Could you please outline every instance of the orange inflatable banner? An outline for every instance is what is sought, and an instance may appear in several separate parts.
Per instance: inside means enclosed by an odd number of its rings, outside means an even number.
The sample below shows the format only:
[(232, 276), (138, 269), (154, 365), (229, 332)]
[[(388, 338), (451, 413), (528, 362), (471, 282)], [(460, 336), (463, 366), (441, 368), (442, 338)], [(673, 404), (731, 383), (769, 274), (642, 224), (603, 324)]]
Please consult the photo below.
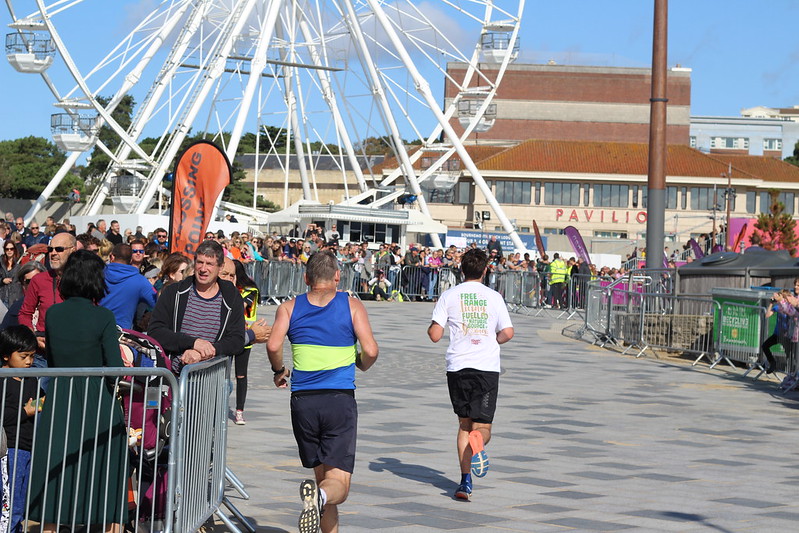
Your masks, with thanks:
[(220, 194), (231, 183), (232, 169), (226, 154), (213, 142), (201, 140), (192, 144), (179, 156), (175, 165), (171, 207), (169, 240), (171, 253), (180, 252), (192, 258), (198, 244), (202, 241), (212, 216), (215, 203)]

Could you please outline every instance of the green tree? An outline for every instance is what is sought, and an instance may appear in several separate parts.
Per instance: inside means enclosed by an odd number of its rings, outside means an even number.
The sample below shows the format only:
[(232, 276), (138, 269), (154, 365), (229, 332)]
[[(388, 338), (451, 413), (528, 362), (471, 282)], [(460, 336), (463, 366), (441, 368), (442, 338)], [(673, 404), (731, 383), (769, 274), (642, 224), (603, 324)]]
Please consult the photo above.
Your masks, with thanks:
[(392, 142), (389, 136), (377, 137), (372, 136), (363, 140), (355, 146), (356, 153), (363, 153), (367, 155), (381, 155), (386, 154), (392, 151)]
[[(232, 162), (232, 171), (231, 184), (224, 190), (221, 200), (245, 206), (252, 206), (253, 196), (253, 191), (252, 184), (247, 184), (243, 182), (246, 174), (238, 162)], [(260, 194), (257, 199), (256, 206), (268, 212), (272, 212), (277, 211), (278, 206), (272, 202), (263, 198)]]
[[(30, 136), (14, 140), (0, 141), (0, 196), (9, 198), (28, 199), (36, 199), (52, 178), (64, 162), (67, 156), (53, 142), (41, 137)], [(82, 188), (83, 183), (81, 179), (74, 175), (68, 175), (56, 191), (55, 195), (65, 195), (73, 187)]]
[(795, 255), (799, 246), (799, 240), (795, 234), (796, 222), (790, 214), (784, 212), (785, 206), (779, 199), (780, 190), (776, 189), (769, 189), (769, 194), (771, 201), (768, 213), (760, 213), (754, 227), (754, 231), (750, 238), (750, 244), (769, 250), (787, 250), (791, 255)]
[[(258, 146), (259, 153), (265, 153), (276, 150), (280, 151), (284, 150), (288, 141), (285, 129), (272, 126), (264, 126), (265, 131), (261, 131)], [(256, 133), (249, 132), (242, 135), (236, 154), (256, 153)]]
[(789, 163), (794, 165), (799, 166), (799, 142), (798, 140), (794, 147), (793, 155), (786, 158), (783, 160)]
[[(81, 169), (81, 174), (83, 178), (93, 182), (105, 173), (109, 166), (111, 159), (99, 146), (95, 146), (92, 152), (91, 157), (87, 165)], [(135, 105), (135, 101), (132, 96), (127, 95), (122, 98), (117, 106), (113, 110), (111, 114), (115, 122), (120, 125), (123, 129), (127, 130), (132, 122), (133, 109)], [(120, 137), (113, 131), (111, 127), (105, 123), (98, 132), (98, 140), (102, 142), (111, 152), (115, 151), (121, 141)], [(105, 108), (109, 103), (111, 98), (103, 97), (96, 98), (100, 104)]]

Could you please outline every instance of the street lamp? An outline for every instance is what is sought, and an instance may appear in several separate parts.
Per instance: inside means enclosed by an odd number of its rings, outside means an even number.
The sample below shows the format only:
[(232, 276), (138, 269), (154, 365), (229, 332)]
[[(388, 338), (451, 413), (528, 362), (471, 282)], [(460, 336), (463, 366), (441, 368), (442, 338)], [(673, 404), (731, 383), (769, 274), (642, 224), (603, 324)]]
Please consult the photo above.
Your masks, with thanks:
[(727, 186), (723, 193), (726, 204), (726, 220), (725, 241), (725, 245), (724, 249), (728, 251), (730, 250), (731, 235), (730, 234), (731, 205), (735, 201), (736, 193), (735, 189), (731, 185), (731, 165), (727, 173), (722, 173), (722, 177), (727, 177)]

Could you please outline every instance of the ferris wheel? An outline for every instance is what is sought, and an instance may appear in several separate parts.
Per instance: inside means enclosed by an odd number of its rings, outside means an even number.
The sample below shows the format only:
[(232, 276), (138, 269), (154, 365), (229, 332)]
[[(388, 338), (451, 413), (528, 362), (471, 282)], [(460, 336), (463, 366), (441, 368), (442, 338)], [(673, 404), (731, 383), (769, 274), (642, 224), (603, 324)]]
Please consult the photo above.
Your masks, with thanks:
[[(519, 54), (518, 33), (525, 0), (445, 0), (431, 1), (383, 0), (61, 0), (5, 0), (12, 20), (6, 39), (7, 58), (18, 72), (40, 75), (54, 96), (51, 128), (55, 142), (70, 155), (26, 217), (31, 218), (83, 154), (98, 149), (111, 160), (82, 214), (95, 215), (109, 195), (119, 208), (135, 214), (149, 210), (186, 137), (200, 132), (224, 148), (232, 162), (244, 134), (256, 132), (256, 166), (277, 161), (284, 173), (299, 172), (304, 200), (316, 200), (315, 175), (322, 154), (340, 170), (347, 200), (366, 204), (383, 200), (389, 187), (417, 195), (421, 212), (429, 214), (421, 185), (439, 179), (450, 158), (456, 157), (484, 194), (518, 247), (524, 247), (463, 146), (469, 135), (491, 128), (497, 111), (493, 100), (506, 68)], [(397, 170), (386, 177), (362, 169), (367, 139), (383, 139), (397, 161)], [(130, 95), (136, 101), (129, 124), (115, 120), (114, 111)], [(414, 170), (414, 163), (426, 149), (439, 155), (422, 171)], [(423, 149), (408, 150), (406, 141), (418, 138)], [(100, 128), (113, 133), (114, 143), (104, 142)], [(460, 123), (460, 135), (452, 126)]]

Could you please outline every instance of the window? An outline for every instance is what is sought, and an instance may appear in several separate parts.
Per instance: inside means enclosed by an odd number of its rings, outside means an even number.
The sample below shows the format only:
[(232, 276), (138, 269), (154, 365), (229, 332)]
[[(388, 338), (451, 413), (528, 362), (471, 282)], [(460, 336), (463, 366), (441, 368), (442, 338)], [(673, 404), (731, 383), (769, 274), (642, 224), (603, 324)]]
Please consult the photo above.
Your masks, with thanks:
[(594, 186), (594, 206), (599, 207), (628, 207), (629, 203), (629, 186), (617, 184), (603, 184)]
[(689, 144), (691, 148), (696, 148), (697, 144), (697, 140), (696, 136), (690, 136), (689, 139)]
[(763, 139), (763, 149), (768, 151), (769, 150), (780, 150), (781, 152), (783, 146), (782, 139)]
[(756, 191), (746, 191), (746, 213), (756, 213)]
[(583, 184), (583, 205), (587, 207), (590, 206), (590, 185), (588, 184)]
[(576, 183), (548, 182), (545, 185), (545, 205), (579, 206), (580, 198), (580, 185)]
[[(712, 210), (714, 203), (714, 189), (707, 187), (691, 187), (690, 191), (691, 197), (691, 210)], [(715, 194), (719, 198), (715, 198), (717, 202), (724, 201), (720, 194)], [(721, 209), (722, 205), (717, 208)]]
[(628, 237), (628, 232), (604, 231), (594, 231), (594, 237), (605, 238), (618, 238), (627, 239)]
[(637, 208), (639, 204), (639, 186), (633, 186), (632, 189), (632, 204), (631, 204), (633, 208)]
[(362, 242), (361, 222), (350, 222), (349, 235), (349, 240), (353, 241)]
[(431, 157), (422, 157), (421, 160), (421, 168), (423, 169), (427, 169), (431, 167), (432, 166), (433, 158)]
[(449, 159), (443, 163), (440, 170), (449, 171), (457, 171), (461, 170), (461, 161), (458, 159)]
[[(738, 194), (733, 194), (730, 199), (730, 210), (735, 212), (736, 206), (736, 195)], [(726, 198), (723, 192), (726, 191), (726, 187), (724, 191), (719, 191), (719, 196), (721, 205), (726, 209)], [(733, 192), (735, 193), (735, 189), (733, 187)]]
[(527, 227), (523, 226), (519, 228), (519, 231), (522, 233), (530, 233), (530, 227)]
[(666, 209), (677, 209), (677, 187), (666, 187)]
[(749, 149), (749, 139), (744, 137), (713, 137), (711, 140), (711, 148), (724, 149)]
[[(794, 215), (795, 193), (782, 192), (778, 196), (777, 200), (784, 205), (784, 213)], [(769, 193), (763, 190), (760, 194), (760, 213), (770, 213), (771, 199)]]
[(642, 186), (642, 191), (641, 206), (644, 210), (648, 208), (648, 187), (646, 186)]
[(541, 201), (541, 182), (536, 182), (535, 185), (535, 205), (540, 205)]
[(546, 235), (562, 235), (565, 231), (561, 228), (544, 228), (543, 230), (543, 234)]
[(456, 204), (467, 205), (473, 203), (472, 190), (472, 182), (462, 179), (457, 182), (456, 186), (455, 201)]
[(682, 187), (681, 190), (681, 209), (684, 209), (683, 210), (687, 208), (687, 187)]
[(529, 205), (531, 202), (531, 183), (528, 181), (507, 181), (499, 180), (495, 182), (495, 197), (499, 203), (510, 204), (518, 204)]

